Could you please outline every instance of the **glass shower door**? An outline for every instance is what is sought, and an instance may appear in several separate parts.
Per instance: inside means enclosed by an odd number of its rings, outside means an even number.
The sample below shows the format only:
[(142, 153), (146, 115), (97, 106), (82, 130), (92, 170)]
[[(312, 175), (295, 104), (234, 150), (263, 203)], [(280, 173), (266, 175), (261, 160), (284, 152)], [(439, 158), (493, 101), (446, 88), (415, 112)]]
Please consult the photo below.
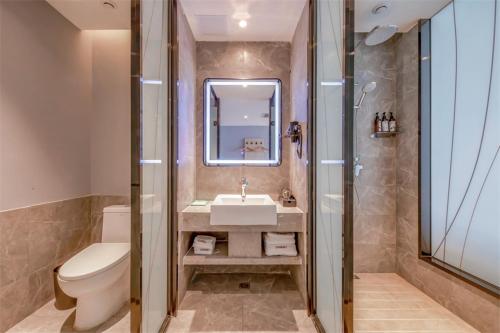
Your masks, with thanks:
[(135, 0), (132, 4), (132, 144), (132, 165), (133, 169), (132, 180), (133, 239), (132, 244), (132, 332), (158, 332), (166, 322), (168, 316), (170, 287), (169, 282), (170, 222), (170, 186), (171, 165), (170, 152), (171, 142), (169, 92), (170, 70), (169, 30), (170, 2), (162, 0)]
[(313, 135), (314, 143), (313, 152), (314, 173), (313, 177), (314, 201), (313, 235), (314, 239), (315, 291), (315, 319), (326, 333), (341, 332), (352, 332), (352, 314), (350, 309), (352, 297), (352, 250), (349, 246), (352, 242), (352, 224), (351, 193), (352, 143), (352, 103), (352, 74), (349, 76), (349, 65), (346, 61), (345, 56), (349, 41), (351, 17), (346, 20), (346, 7), (352, 6), (352, 1), (336, 0), (319, 0), (315, 2), (313, 25), (316, 46), (313, 52), (314, 72)]

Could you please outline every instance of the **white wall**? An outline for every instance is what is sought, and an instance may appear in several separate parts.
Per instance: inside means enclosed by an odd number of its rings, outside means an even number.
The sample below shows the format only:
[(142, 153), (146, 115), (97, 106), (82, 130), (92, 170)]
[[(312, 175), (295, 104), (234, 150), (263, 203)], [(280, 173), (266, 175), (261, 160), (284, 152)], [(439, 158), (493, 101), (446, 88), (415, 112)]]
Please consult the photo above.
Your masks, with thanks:
[(92, 48), (93, 64), (92, 68), (93, 88), (93, 104), (91, 120), (90, 150), (91, 162), (91, 194), (121, 195), (130, 196), (130, 190), (130, 98), (130, 30), (97, 30), (92, 32)]
[(46, 3), (41, 1), (32, 3), (29, 10), (25, 10), (23, 1), (2, 1), (0, 5), (0, 87), (0, 210), (8, 209), (80, 196), (90, 193), (89, 126), (91, 99), (91, 48), (89, 34), (77, 29)]
[(0, 121), (0, 211), (92, 194), (105, 194), (128, 195), (130, 184), (130, 50), (129, 31), (80, 31), (44, 1), (32, 1), (28, 11), (23, 1), (0, 1)]
[(222, 97), (220, 100), (220, 120), (221, 126), (269, 126), (269, 118), (263, 117), (263, 114), (269, 114), (269, 99), (249, 99)]

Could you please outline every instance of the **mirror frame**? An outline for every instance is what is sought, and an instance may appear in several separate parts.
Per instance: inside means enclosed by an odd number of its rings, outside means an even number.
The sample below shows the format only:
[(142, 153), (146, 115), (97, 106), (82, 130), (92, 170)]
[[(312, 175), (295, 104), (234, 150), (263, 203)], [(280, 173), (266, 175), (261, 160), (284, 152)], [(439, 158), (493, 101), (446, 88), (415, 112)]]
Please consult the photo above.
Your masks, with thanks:
[[(204, 130), (203, 137), (204, 139), (203, 146), (204, 166), (280, 166), (282, 157), (282, 101), (281, 80), (277, 79), (216, 79), (208, 78), (204, 80), (203, 91), (203, 104), (204, 111), (203, 126)], [(223, 160), (211, 158), (209, 146), (210, 142), (210, 117), (210, 97), (212, 87), (217, 85), (271, 85), (275, 86), (276, 101), (275, 112), (275, 134), (276, 148), (273, 159), (267, 160)]]

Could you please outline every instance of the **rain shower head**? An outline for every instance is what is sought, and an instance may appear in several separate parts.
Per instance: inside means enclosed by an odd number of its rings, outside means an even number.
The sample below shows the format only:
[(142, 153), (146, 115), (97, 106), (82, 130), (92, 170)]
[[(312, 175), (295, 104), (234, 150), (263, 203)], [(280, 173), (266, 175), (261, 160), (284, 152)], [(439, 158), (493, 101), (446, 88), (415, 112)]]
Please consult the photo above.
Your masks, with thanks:
[(383, 43), (389, 39), (396, 34), (398, 30), (398, 26), (396, 25), (384, 25), (380, 26), (377, 26), (372, 29), (367, 35), (364, 41), (367, 46), (371, 46), (376, 45)]
[(369, 93), (376, 89), (376, 85), (377, 85), (375, 81), (372, 81), (365, 84), (362, 89), (362, 94), (356, 105), (354, 107), (355, 110), (360, 109), (361, 106), (367, 93)]

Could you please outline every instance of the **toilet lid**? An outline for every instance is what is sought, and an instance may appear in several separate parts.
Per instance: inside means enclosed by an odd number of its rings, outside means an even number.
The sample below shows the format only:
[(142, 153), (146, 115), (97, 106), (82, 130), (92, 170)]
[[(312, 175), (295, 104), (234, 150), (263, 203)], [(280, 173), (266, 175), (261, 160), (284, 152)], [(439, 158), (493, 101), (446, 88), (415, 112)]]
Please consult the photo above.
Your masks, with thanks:
[(82, 250), (62, 265), (59, 271), (59, 277), (64, 280), (76, 280), (89, 277), (111, 268), (127, 258), (130, 252), (130, 243), (95, 243)]

